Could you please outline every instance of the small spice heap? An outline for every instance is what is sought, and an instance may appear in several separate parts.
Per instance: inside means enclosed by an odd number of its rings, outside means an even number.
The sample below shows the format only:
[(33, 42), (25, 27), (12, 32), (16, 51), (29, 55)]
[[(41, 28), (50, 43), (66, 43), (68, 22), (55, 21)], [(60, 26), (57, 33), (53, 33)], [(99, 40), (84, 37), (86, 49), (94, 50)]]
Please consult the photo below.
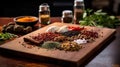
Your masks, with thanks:
[(82, 45), (78, 45), (76, 42), (72, 42), (69, 41), (62, 43), (59, 49), (67, 51), (80, 51), (78, 50), (82, 48)]
[(41, 40), (46, 41), (54, 41), (54, 38), (60, 36), (60, 34), (49, 32), (45, 32), (47, 33), (40, 33), (36, 36), (32, 36), (33, 39), (39, 41)]
[(45, 41), (41, 47), (48, 49), (54, 49), (59, 48), (60, 44), (59, 42), (49, 41), (46, 42)]

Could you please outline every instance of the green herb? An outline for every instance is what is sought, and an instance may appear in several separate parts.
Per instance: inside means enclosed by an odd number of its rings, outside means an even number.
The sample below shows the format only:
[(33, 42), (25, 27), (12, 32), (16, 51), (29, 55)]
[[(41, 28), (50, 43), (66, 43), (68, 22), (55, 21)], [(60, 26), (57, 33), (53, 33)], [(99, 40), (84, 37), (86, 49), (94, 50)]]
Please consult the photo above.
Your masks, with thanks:
[(103, 27), (113, 28), (120, 23), (120, 20), (114, 16), (111, 16), (106, 13), (107, 12), (102, 12), (102, 10), (98, 10), (94, 12), (93, 11), (92, 9), (88, 9), (86, 10), (85, 10), (83, 15), (83, 19), (79, 21), (80, 23), (80, 25), (88, 26), (92, 26)]
[(17, 35), (9, 33), (0, 33), (0, 41), (3, 41), (8, 40), (12, 38), (17, 37)]
[(45, 41), (41, 47), (48, 49), (52, 49), (57, 48), (61, 45), (60, 44), (59, 42), (47, 41), (46, 43)]

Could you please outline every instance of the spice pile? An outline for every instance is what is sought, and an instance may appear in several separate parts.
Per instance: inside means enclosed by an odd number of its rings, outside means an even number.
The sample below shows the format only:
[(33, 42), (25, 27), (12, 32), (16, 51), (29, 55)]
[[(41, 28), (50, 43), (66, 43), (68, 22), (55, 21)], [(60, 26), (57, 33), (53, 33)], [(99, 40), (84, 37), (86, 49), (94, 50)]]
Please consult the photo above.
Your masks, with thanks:
[(38, 33), (38, 35), (26, 37), (24, 37), (24, 42), (27, 43), (34, 45), (36, 45), (42, 48), (51, 49), (57, 49), (67, 51), (78, 51), (82, 48), (84, 47), (82, 45), (86, 43), (94, 42), (96, 38), (100, 37), (99, 36), (98, 32), (96, 32), (92, 30), (87, 30), (86, 28), (77, 26), (61, 26), (63, 27), (51, 26), (53, 27), (49, 27), (46, 31), (47, 32), (42, 33)]

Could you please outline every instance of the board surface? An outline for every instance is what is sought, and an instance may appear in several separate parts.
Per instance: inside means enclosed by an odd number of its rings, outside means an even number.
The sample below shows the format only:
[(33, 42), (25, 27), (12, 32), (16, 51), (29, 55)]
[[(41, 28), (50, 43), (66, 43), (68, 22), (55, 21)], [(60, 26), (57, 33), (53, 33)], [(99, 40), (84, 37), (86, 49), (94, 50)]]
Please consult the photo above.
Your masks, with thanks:
[[(37, 46), (31, 48), (27, 48), (21, 44), (24, 42), (23, 38), (31, 35), (38, 35), (36, 34), (45, 32), (46, 29), (51, 26), (56, 26), (71, 25), (75, 25), (73, 24), (57, 23), (55, 23), (51, 24), (45, 27), (39, 29), (35, 31), (21, 37), (9, 42), (5, 43), (1, 45), (0, 44), (0, 48), (5, 49), (6, 49), (18, 52), (29, 54), (34, 55), (32, 58), (35, 58), (36, 56), (40, 58), (45, 58), (44, 61), (48, 61), (52, 60), (52, 61), (54, 60), (56, 62), (61, 62), (59, 63), (63, 64), (61, 63), (66, 64), (64, 63), (69, 64), (70, 62), (70, 65), (76, 66), (76, 67), (81, 65), (85, 59), (86, 59), (92, 55), (92, 53), (93, 55), (95, 51), (103, 45), (104, 45), (105, 42), (109, 40), (111, 36), (114, 36), (116, 30), (115, 29), (103, 28), (89, 27), (85, 27), (89, 29), (99, 30), (99, 33), (103, 32), (102, 33), (102, 37), (97, 38), (95, 41), (95, 42), (82, 45), (85, 47), (79, 50), (80, 51), (69, 52), (57, 50), (49, 50), (42, 48), (40, 48)], [(42, 59), (37, 59), (40, 60)]]

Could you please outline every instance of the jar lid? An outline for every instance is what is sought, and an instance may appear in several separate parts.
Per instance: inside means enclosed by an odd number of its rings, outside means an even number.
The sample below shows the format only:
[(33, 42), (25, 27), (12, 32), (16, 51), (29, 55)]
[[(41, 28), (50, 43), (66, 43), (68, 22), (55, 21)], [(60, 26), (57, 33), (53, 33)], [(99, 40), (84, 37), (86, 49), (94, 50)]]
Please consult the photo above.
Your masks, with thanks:
[(44, 3), (40, 5), (39, 8), (41, 10), (48, 10), (49, 9), (49, 5), (46, 3)]
[(75, 0), (75, 2), (83, 2), (85, 0)]
[(69, 16), (72, 15), (72, 11), (70, 10), (65, 10), (61, 13), (65, 16)]
[(84, 0), (75, 0), (74, 2), (75, 6), (84, 6)]

